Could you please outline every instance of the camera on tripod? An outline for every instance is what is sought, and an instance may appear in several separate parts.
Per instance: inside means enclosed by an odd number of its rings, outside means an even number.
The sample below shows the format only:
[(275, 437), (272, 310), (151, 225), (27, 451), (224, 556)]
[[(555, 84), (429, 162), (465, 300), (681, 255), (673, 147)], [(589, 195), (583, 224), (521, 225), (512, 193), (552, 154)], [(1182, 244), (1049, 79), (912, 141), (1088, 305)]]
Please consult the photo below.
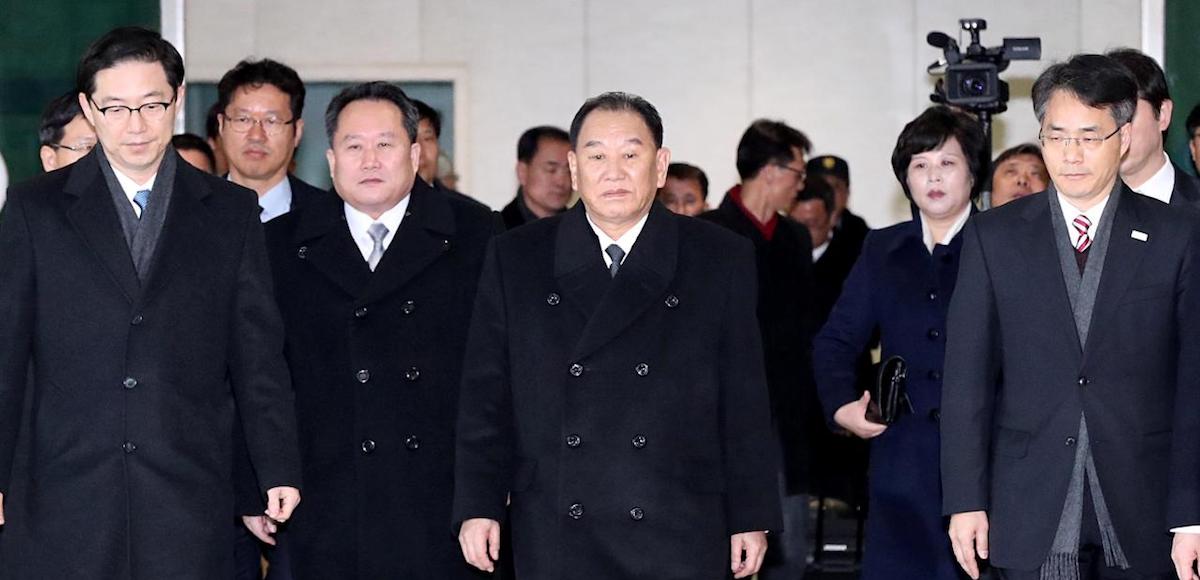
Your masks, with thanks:
[(964, 108), (975, 112), (998, 113), (1006, 111), (1009, 95), (1008, 84), (999, 78), (999, 73), (1007, 69), (1011, 60), (1039, 60), (1041, 56), (1041, 43), (1038, 37), (1016, 38), (1004, 38), (1002, 46), (986, 48), (980, 43), (980, 32), (987, 29), (987, 21), (979, 18), (959, 19), (960, 28), (970, 34), (971, 42), (964, 52), (960, 49), (957, 41), (945, 33), (934, 31), (927, 34), (927, 41), (930, 45), (943, 50), (944, 57), (930, 65), (927, 70), (932, 74), (945, 74), (937, 82), (931, 98), (934, 102)]

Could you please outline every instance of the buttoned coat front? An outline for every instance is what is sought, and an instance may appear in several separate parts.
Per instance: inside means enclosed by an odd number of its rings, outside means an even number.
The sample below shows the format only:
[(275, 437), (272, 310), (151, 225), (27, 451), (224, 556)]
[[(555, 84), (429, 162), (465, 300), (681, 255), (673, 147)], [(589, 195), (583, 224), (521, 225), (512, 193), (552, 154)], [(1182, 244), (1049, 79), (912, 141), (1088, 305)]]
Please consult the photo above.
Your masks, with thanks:
[[(139, 281), (96, 150), (73, 165), (12, 188), (0, 227), (0, 492), (4, 493), (6, 523), (0, 536), (0, 578), (197, 579), (231, 577), (233, 570), (232, 422), (240, 410), (250, 454), (263, 489), (300, 483), (292, 393), (283, 356), (283, 329), (273, 297), (254, 193), (195, 169), (177, 157), (173, 192), (147, 279)], [(14, 468), (16, 438), (24, 409), (29, 461)]]
[(496, 238), (485, 261), (467, 351), (460, 411), (454, 521), (479, 517), (503, 520), (506, 497), (511, 496), (511, 524), (516, 577), (524, 579), (725, 579), (729, 573), (729, 535), (741, 532), (780, 529), (777, 456), (771, 433), (762, 352), (755, 313), (756, 279), (749, 242), (713, 224), (674, 215), (655, 202), (642, 231), (615, 277), (611, 277), (582, 204), (559, 216), (537, 221)]
[(267, 224), (268, 248), (287, 337), (286, 356), (294, 378), (306, 488), (304, 513), (296, 516), (282, 535), (295, 579), (369, 578), (448, 579), (473, 577), (472, 569), (463, 559), (455, 537), (448, 528), (453, 487), (454, 437), (462, 356), (477, 282), (487, 242), (500, 228), (498, 216), (480, 204), (435, 190), (417, 179), (412, 189), (407, 212), (373, 273), (350, 235), (342, 200), (332, 193)]

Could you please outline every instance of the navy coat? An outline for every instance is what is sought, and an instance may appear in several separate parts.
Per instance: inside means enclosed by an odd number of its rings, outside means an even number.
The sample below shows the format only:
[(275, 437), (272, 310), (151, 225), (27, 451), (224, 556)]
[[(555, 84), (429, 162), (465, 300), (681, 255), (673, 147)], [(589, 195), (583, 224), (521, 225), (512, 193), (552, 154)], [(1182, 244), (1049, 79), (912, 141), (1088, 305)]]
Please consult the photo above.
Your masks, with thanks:
[(902, 417), (872, 442), (869, 475), (869, 506), (862, 579), (921, 580), (960, 578), (941, 513), (939, 470), (939, 409), (947, 311), (956, 280), (962, 235), (955, 236), (949, 245), (937, 245), (932, 256), (923, 243), (920, 218), (871, 232), (828, 320), (814, 342), (814, 365), (819, 394), (827, 421), (836, 428), (832, 418), (838, 408), (859, 398), (857, 360), (878, 330), (884, 358), (899, 354), (908, 364), (907, 387), (915, 412)]
[(455, 521), (481, 517), (502, 521), (510, 492), (516, 577), (525, 580), (607, 579), (722, 580), (729, 576), (730, 534), (781, 528), (777, 460), (769, 424), (768, 396), (754, 303), (757, 292), (752, 249), (745, 239), (710, 223), (675, 215), (656, 202), (639, 236), (615, 278), (611, 278), (581, 204), (559, 216), (539, 220), (496, 237), (485, 260), (467, 346), (458, 429), (454, 509)]

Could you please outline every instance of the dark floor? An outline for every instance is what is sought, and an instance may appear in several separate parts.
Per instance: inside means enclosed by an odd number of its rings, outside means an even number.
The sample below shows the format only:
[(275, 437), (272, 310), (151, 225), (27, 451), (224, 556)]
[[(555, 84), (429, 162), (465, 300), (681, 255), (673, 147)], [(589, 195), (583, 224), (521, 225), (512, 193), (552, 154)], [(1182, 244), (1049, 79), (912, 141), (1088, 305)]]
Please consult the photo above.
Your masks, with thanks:
[[(805, 576), (805, 580), (853, 580), (858, 578), (858, 562), (859, 550), (857, 538), (858, 523), (854, 512), (845, 505), (838, 502), (827, 502), (822, 525), (818, 526), (816, 509), (811, 510), (812, 521), (809, 526), (812, 536), (810, 543), (814, 548), (813, 560)], [(820, 545), (817, 544), (818, 527), (822, 528)]]

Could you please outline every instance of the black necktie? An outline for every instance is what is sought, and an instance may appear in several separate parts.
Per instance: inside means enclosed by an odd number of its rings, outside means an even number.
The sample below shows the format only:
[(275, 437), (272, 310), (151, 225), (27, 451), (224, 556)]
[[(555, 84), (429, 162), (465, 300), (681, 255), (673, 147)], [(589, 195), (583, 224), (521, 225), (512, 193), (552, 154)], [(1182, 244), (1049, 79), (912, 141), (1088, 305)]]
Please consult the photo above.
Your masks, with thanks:
[(624, 250), (616, 244), (610, 244), (605, 250), (606, 254), (610, 257), (611, 261), (610, 270), (610, 275), (615, 278), (625, 255)]

